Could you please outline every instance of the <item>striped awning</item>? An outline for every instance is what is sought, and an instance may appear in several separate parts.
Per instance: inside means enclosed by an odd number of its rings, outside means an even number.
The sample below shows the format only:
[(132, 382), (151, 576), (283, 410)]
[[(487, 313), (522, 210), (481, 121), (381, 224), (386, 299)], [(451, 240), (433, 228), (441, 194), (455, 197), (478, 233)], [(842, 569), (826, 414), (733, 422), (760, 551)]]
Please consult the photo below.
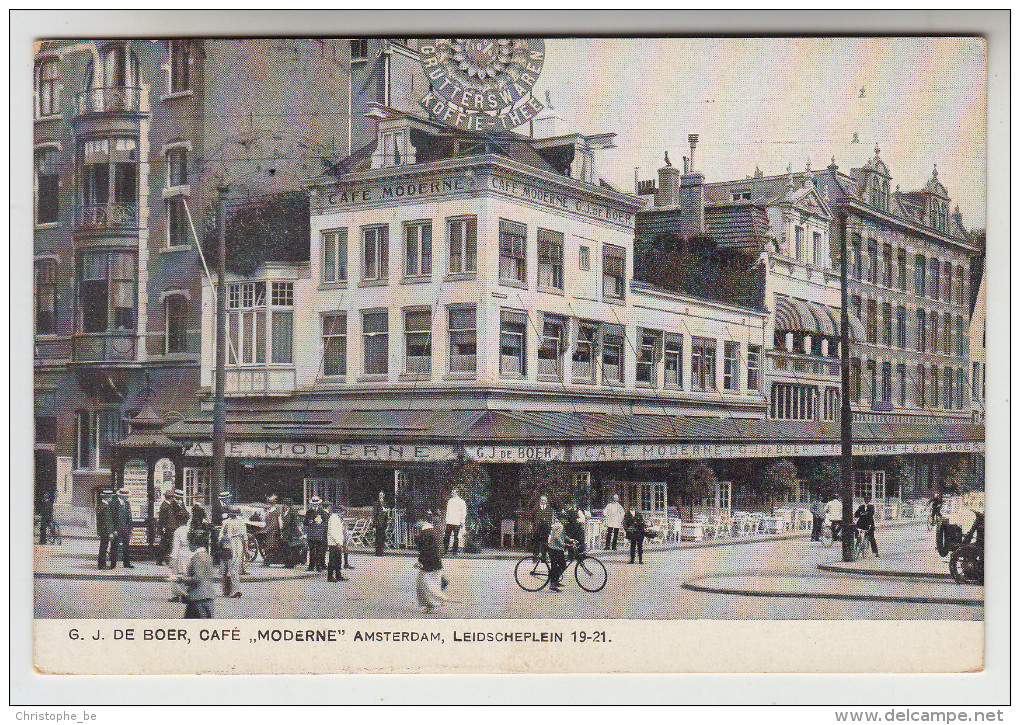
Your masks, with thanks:
[[(827, 305), (776, 293), (775, 327), (776, 331), (802, 332), (833, 337), (839, 336), (840, 324), (840, 311)], [(861, 341), (865, 339), (865, 330), (860, 320), (851, 314), (849, 318), (850, 322), (850, 337), (852, 341)]]

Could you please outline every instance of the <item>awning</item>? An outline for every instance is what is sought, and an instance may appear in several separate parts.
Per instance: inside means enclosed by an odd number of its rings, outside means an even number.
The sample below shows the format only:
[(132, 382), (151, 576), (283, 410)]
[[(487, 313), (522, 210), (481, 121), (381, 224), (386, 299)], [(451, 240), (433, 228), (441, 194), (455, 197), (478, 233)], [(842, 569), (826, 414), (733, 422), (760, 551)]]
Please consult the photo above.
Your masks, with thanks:
[[(776, 293), (775, 329), (778, 331), (801, 332), (838, 338), (840, 327), (840, 310), (829, 306)], [(849, 314), (850, 328), (849, 334), (852, 341), (863, 341), (865, 337), (864, 326), (858, 318)]]

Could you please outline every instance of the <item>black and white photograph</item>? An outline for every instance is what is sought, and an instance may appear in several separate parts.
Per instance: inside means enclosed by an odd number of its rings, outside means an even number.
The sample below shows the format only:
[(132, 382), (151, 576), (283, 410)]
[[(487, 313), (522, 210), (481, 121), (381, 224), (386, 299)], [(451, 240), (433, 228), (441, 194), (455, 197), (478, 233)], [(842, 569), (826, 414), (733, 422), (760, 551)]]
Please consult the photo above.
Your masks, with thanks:
[[(977, 34), (745, 37), (498, 35), (499, 27), (464, 38), (204, 35), (173, 36), (37, 34), (33, 47), (32, 127), (33, 608), (37, 670), (102, 674), (205, 672), (311, 672), (287, 660), (327, 646), (340, 660), (312, 659), (315, 672), (386, 671), (391, 655), (367, 664), (365, 650), (429, 652), (421, 670), (440, 673), (444, 652), (480, 663), (457, 672), (585, 672), (601, 666), (554, 653), (580, 650), (622, 672), (672, 672), (673, 654), (653, 646), (649, 659), (611, 642), (655, 642), (657, 628), (720, 622), (741, 632), (813, 633), (812, 671), (962, 672), (983, 667), (985, 466), (986, 360), (987, 40)], [(884, 628), (858, 664), (825, 652), (826, 626), (856, 622)], [(897, 652), (897, 633), (917, 623), (947, 626), (946, 647), (909, 659)], [(172, 660), (198, 646), (219, 653), (200, 663)], [(273, 664), (263, 653), (306, 642)], [(748, 651), (750, 670), (771, 669)]]

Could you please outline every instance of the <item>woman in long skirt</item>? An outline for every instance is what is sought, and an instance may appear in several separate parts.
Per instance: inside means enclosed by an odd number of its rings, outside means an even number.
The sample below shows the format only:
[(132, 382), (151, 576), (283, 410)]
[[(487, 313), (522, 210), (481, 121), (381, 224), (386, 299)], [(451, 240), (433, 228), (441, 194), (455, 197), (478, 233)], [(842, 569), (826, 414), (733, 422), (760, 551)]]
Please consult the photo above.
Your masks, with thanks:
[(419, 551), (419, 555), (416, 566), (419, 570), (417, 578), (416, 589), (418, 604), (428, 611), (448, 601), (444, 591), (446, 584), (442, 569), (442, 563), (439, 552), (439, 541), (437, 532), (433, 525), (425, 521), (419, 521), (416, 525), (415, 543)]

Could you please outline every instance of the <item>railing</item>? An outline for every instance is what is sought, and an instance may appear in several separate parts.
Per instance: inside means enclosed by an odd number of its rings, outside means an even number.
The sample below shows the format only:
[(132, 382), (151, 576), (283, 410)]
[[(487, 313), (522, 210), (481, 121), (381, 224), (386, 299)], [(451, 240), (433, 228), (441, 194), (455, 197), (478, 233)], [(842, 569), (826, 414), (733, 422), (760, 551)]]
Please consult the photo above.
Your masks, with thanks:
[(73, 340), (72, 354), (74, 362), (84, 362), (122, 360), (135, 360), (136, 335), (132, 333), (100, 333), (76, 335)]
[(41, 359), (66, 359), (71, 357), (71, 339), (67, 337), (48, 339), (36, 338), (35, 343), (35, 357)]
[(76, 115), (83, 115), (92, 113), (115, 112), (145, 112), (143, 89), (136, 87), (108, 87), (106, 88), (95, 88), (79, 93), (76, 98)]
[(95, 229), (116, 227), (133, 228), (138, 228), (138, 206), (136, 202), (126, 203), (108, 202), (110, 203), (83, 205), (77, 209), (76, 220), (76, 227), (83, 229)]
[[(225, 395), (281, 394), (292, 392), (296, 385), (296, 372), (294, 368), (271, 368), (261, 367), (243, 368), (229, 368), (225, 370)], [(215, 371), (213, 371), (213, 390), (215, 390)]]
[(790, 371), (800, 373), (838, 377), (840, 373), (838, 362), (831, 362), (825, 359), (820, 359), (798, 353), (792, 353), (776, 350), (769, 350), (766, 355), (770, 361), (771, 371)]

